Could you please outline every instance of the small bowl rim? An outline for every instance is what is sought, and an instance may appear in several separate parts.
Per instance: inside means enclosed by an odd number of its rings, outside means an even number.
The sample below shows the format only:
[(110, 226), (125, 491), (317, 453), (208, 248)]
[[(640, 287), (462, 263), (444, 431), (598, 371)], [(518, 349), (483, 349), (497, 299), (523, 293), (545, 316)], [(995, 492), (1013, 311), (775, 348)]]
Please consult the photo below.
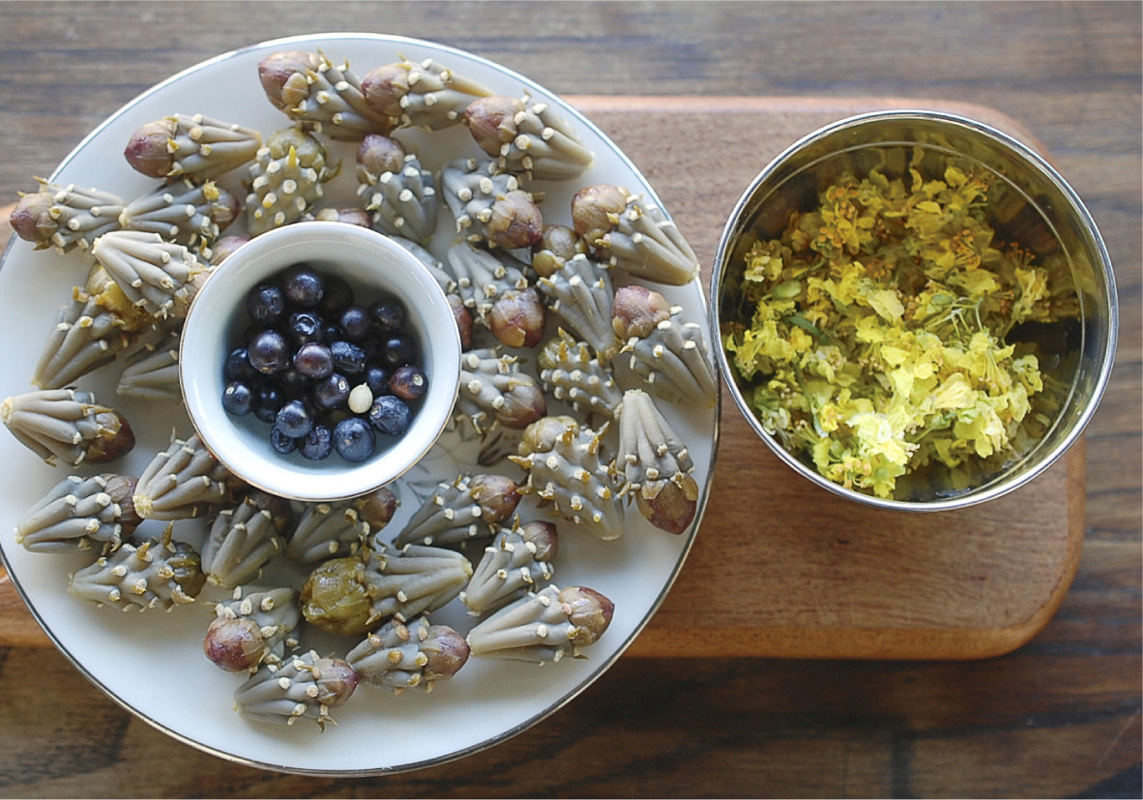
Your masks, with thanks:
[[(780, 460), (804, 478), (836, 495), (865, 505), (888, 510), (925, 513), (961, 509), (987, 502), (1012, 492), (1038, 477), (1065, 454), (1082, 434), (1104, 395), (1114, 364), (1119, 324), (1118, 300), (1114, 271), (1108, 250), (1091, 213), (1077, 193), (1055, 168), (1038, 152), (1014, 137), (990, 125), (957, 113), (919, 108), (901, 108), (866, 112), (846, 117), (820, 127), (791, 143), (774, 156), (750, 182), (733, 207), (722, 230), (712, 265), (708, 316), (719, 369), (736, 406), (756, 434)], [(721, 332), (721, 290), (727, 260), (733, 249), (742, 220), (760, 186), (791, 157), (817, 141), (842, 131), (886, 121), (916, 119), (967, 130), (995, 141), (1026, 161), (1057, 189), (1090, 237), (1098, 265), (1093, 264), (1093, 271), (1101, 275), (1107, 290), (1107, 343), (1100, 357), (1099, 374), (1094, 383), (1092, 396), (1073, 421), (1067, 436), (1051, 450), (1038, 457), (1039, 461), (1014, 478), (1001, 473), (990, 482), (952, 497), (919, 501), (882, 498), (837, 484), (800, 461), (766, 430), (747, 403), (728, 359)], [(877, 142), (870, 141), (867, 146), (877, 146)]]
[[(338, 221), (305, 220), (269, 230), (244, 243), (212, 271), (191, 302), (184, 322), (178, 373), (184, 407), (197, 436), (216, 459), (234, 475), (254, 488), (291, 500), (306, 502), (335, 502), (364, 495), (391, 483), (409, 471), (430, 451), (449, 424), (459, 390), (461, 343), (457, 326), (438, 323), (454, 319), (444, 291), (424, 263), (390, 237), (375, 230)], [(290, 255), (292, 240), (303, 236), (312, 248), (316, 241), (333, 248), (347, 244), (357, 255), (371, 250), (381, 262), (402, 269), (401, 280), (392, 282), (392, 287), (413, 286), (415, 295), (397, 288), (410, 312), (423, 319), (422, 327), (432, 340), (433, 363), (429, 389), (409, 431), (385, 450), (359, 463), (342, 461), (335, 452), (306, 471), (297, 471), (286, 461), (274, 463), (242, 442), (242, 436), (228, 436), (218, 429), (217, 421), (229, 416), (220, 408), (209, 413), (204, 406), (212, 398), (193, 387), (203, 374), (195, 365), (209, 366), (210, 359), (186, 358), (187, 342), (196, 343), (202, 330), (215, 333), (221, 344), (214, 345), (218, 370), (231, 345), (223, 340), (234, 315), (242, 308), (242, 297), (232, 296), (234, 277), (255, 267), (254, 283), (291, 265), (312, 258)], [(214, 303), (227, 305), (211, 318), (195, 311)], [(409, 434), (416, 430), (420, 447), (409, 450)], [(424, 304), (410, 302), (410, 295), (425, 299)], [(267, 475), (286, 477), (284, 481), (267, 479)], [(252, 469), (263, 464), (271, 468), (265, 471)], [(340, 487), (332, 492), (327, 488), (331, 483)], [(213, 325), (199, 321), (213, 318)], [(336, 262), (336, 255), (324, 259)], [(429, 344), (421, 340), (422, 351)]]

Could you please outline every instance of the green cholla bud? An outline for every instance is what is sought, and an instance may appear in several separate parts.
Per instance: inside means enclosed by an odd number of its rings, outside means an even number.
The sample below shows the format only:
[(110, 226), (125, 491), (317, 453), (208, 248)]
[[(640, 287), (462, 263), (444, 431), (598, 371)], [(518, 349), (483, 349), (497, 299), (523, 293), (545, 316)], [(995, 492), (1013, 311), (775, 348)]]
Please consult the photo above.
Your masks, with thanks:
[(327, 170), (325, 149), (317, 139), (297, 127), (291, 127), (276, 132), (270, 136), (265, 147), (259, 149), (254, 162), (250, 165), (248, 185), (249, 193), (245, 199), (247, 230), (251, 236), (298, 221), (307, 215), (324, 195), (323, 183), (335, 176), (336, 170)]

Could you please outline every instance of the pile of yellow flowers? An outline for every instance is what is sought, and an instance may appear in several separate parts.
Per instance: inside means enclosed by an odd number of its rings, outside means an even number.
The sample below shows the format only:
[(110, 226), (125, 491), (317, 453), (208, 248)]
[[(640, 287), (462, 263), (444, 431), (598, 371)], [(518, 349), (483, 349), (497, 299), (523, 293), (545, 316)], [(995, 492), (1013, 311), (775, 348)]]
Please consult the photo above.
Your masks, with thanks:
[[(949, 165), (938, 179), (926, 180), (913, 165), (904, 179), (890, 179), (875, 170), (862, 179), (847, 174), (822, 192), (817, 210), (793, 214), (779, 240), (755, 241), (748, 251), (741, 288), (742, 321), (724, 324), (724, 345), (736, 372), (753, 386), (752, 403), (763, 425), (792, 450), (808, 452), (819, 472), (834, 482), (891, 498), (900, 477), (936, 462), (953, 469), (979, 458), (1000, 464), (1016, 455), (1022, 425), (1037, 414), (1033, 400), (1046, 384), (1034, 346), (1006, 341), (1014, 326), (1028, 322), (1049, 322), (1077, 312), (1065, 266), (1038, 266), (1027, 251), (997, 243), (986, 217), (993, 174)], [(1068, 286), (1051, 286), (1058, 277)]]

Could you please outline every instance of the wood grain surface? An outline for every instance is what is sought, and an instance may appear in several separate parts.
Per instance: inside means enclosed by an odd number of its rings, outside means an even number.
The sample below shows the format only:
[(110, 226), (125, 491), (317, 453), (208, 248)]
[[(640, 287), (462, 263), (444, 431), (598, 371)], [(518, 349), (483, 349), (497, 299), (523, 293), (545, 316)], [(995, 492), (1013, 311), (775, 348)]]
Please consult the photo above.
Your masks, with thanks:
[[(91, 127), (154, 81), (218, 52), (263, 38), (322, 30), (368, 30), (434, 38), (497, 60), (566, 95), (599, 95), (593, 115), (636, 160), (673, 210), (688, 192), (700, 210), (679, 221), (687, 236), (710, 255), (726, 206), (769, 155), (804, 131), (780, 130), (781, 143), (760, 135), (740, 152), (719, 152), (705, 113), (741, 95), (786, 102), (810, 96), (830, 114), (865, 97), (931, 98), (998, 109), (1040, 141), (1093, 212), (1116, 264), (1123, 314), (1117, 366), (1107, 397), (1088, 430), (1085, 468), (1063, 463), (1043, 477), (1086, 475), (1083, 554), (1055, 615), (1029, 643), (1006, 656), (969, 662), (774, 659), (733, 656), (758, 645), (736, 641), (737, 625), (680, 581), (638, 646), (657, 658), (624, 658), (575, 701), (539, 726), (476, 757), (408, 775), (338, 781), (274, 775), (218, 761), (148, 728), (95, 690), (51, 647), (0, 646), (0, 792), (5, 796), (1087, 796), (1140, 797), (1140, 535), (1141, 195), (1140, 6), (1129, 3), (851, 3), (268, 4), (220, 3), (0, 3), (0, 203), (52, 168)], [(623, 96), (693, 96), (693, 124), (663, 143), (656, 124), (628, 132)], [(654, 637), (678, 614), (706, 616), (715, 634), (688, 659), (688, 641)], [(741, 185), (712, 185), (679, 169), (695, 156), (739, 164)], [(687, 159), (641, 164), (640, 141), (665, 153), (687, 151)], [(824, 515), (835, 529), (855, 527), (849, 508)], [(731, 422), (723, 429), (724, 448), (744, 438)], [(990, 599), (982, 605), (994, 624), (1005, 613)], [(875, 541), (860, 539), (863, 558), (876, 555)], [(819, 623), (829, 617), (816, 607), (806, 613)], [(683, 575), (700, 564), (697, 548)]]

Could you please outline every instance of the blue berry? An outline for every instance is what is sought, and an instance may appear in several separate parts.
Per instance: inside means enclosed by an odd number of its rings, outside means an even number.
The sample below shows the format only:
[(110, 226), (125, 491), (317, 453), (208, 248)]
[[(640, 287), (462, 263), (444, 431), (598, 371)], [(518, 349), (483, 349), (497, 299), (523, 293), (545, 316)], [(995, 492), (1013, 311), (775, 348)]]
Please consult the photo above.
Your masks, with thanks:
[(265, 283), (255, 286), (248, 294), (246, 300), (246, 307), (248, 315), (253, 321), (266, 325), (275, 324), (281, 317), (285, 309), (286, 301), (285, 296), (280, 288), (270, 283)]
[(333, 450), (333, 433), (329, 426), (324, 424), (317, 424), (301, 441), (299, 449), (302, 456), (310, 460), (321, 460), (327, 458)]
[(388, 383), (389, 390), (398, 397), (404, 400), (414, 400), (423, 396), (427, 389), (428, 385), (426, 374), (418, 367), (413, 365), (406, 365), (397, 369), (392, 375)]
[(223, 372), (224, 379), (228, 381), (246, 381), (254, 377), (256, 373), (249, 361), (247, 348), (241, 346), (235, 348), (228, 354), (224, 363)]
[(235, 416), (243, 416), (250, 413), (253, 409), (255, 400), (255, 395), (248, 385), (240, 381), (231, 381), (224, 389), (222, 400), (223, 407), (226, 412)]
[(366, 309), (360, 306), (352, 305), (344, 309), (338, 317), (338, 325), (345, 339), (354, 342), (362, 341), (369, 333), (371, 328), (370, 317)]
[(309, 342), (320, 341), (325, 337), (325, 322), (314, 312), (303, 311), (291, 314), (286, 326), (286, 332), (298, 347)]
[(386, 293), (369, 306), (369, 314), (374, 324), (380, 332), (398, 332), (404, 327), (406, 319), (406, 310), (403, 304), (397, 297)]
[(369, 411), (369, 420), (373, 427), (383, 434), (391, 436), (399, 436), (406, 432), (410, 423), (411, 415), (409, 407), (398, 397), (391, 395), (384, 395), (375, 399)]
[(290, 363), (289, 348), (283, 336), (275, 330), (267, 329), (256, 334), (250, 341), (247, 348), (248, 361), (256, 371), (265, 375), (273, 374), (287, 369)]
[(272, 448), (277, 452), (284, 455), (294, 452), (298, 448), (298, 443), (296, 439), (287, 435), (276, 426), (271, 429), (269, 438)]
[(412, 363), (417, 359), (418, 351), (416, 343), (409, 335), (402, 333), (395, 333), (385, 337), (380, 355), (380, 360), (383, 365), (392, 369)]
[(316, 405), (321, 409), (330, 410), (343, 406), (347, 401), (351, 388), (347, 379), (341, 374), (334, 372), (314, 385), (313, 392), (313, 398)]
[(285, 403), (277, 413), (275, 419), (275, 428), (280, 430), (284, 434), (292, 438), (300, 438), (309, 433), (313, 426), (313, 417), (301, 400), (292, 400)]
[(306, 378), (317, 379), (328, 377), (334, 370), (334, 362), (329, 347), (319, 342), (308, 342), (300, 347), (294, 357), (295, 369)]
[(361, 346), (347, 341), (335, 341), (330, 344), (330, 351), (335, 369), (340, 372), (347, 375), (359, 375), (365, 370), (366, 352)]
[(388, 393), (389, 372), (380, 366), (371, 365), (366, 368), (364, 375), (365, 381), (374, 397)]
[(253, 412), (255, 417), (265, 422), (272, 423), (285, 401), (283, 395), (277, 387), (270, 385), (257, 388)]
[(358, 462), (366, 460), (373, 454), (375, 446), (375, 436), (369, 424), (358, 417), (349, 417), (336, 424), (333, 436), (333, 445), (341, 457), (347, 461)]
[(299, 264), (288, 269), (282, 282), (283, 290), (287, 299), (295, 306), (301, 308), (311, 308), (317, 306), (324, 297), (324, 282), (321, 276), (311, 268), (303, 264)]
[(323, 297), (319, 305), (320, 311), (329, 316), (336, 317), (337, 313), (353, 303), (353, 289), (346, 280), (336, 275), (325, 275), (324, 280), (324, 290)]

